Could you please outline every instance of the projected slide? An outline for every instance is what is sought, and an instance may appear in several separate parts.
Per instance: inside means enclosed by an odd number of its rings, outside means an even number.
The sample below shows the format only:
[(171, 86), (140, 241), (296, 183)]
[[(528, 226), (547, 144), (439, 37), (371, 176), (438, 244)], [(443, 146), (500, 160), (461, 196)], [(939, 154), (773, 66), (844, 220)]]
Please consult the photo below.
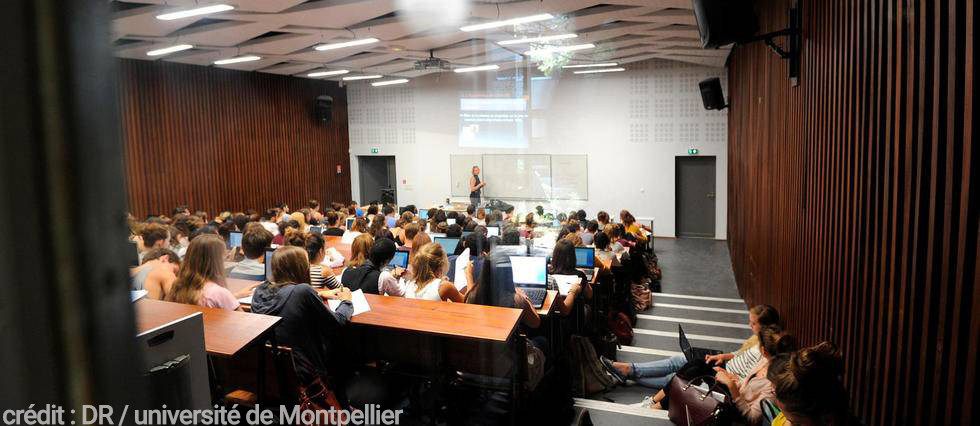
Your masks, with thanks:
[(460, 98), (460, 117), (459, 146), (464, 147), (528, 148), (529, 130), (527, 99), (520, 97), (479, 97), (471, 96)]

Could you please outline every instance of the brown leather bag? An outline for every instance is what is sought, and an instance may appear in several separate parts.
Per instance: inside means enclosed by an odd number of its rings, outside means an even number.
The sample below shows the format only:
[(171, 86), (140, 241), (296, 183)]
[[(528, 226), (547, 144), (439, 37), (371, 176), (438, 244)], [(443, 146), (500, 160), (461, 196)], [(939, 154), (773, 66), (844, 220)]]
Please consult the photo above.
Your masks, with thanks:
[[(668, 386), (668, 395), (669, 399), (668, 410), (669, 419), (673, 424), (694, 426), (727, 424), (728, 416), (733, 408), (731, 398), (713, 376), (700, 376), (689, 381), (676, 374)], [(695, 386), (699, 383), (711, 384), (707, 393)], [(716, 391), (724, 396), (724, 402), (719, 401), (710, 394)]]
[[(312, 412), (333, 410), (339, 411), (344, 409), (334, 393), (327, 385), (327, 381), (318, 377), (307, 387), (299, 387), (300, 401), (299, 405), (301, 412), (314, 411)], [(315, 423), (311, 425), (304, 426), (326, 426), (326, 424)], [(312, 416), (316, 419), (319, 416)]]

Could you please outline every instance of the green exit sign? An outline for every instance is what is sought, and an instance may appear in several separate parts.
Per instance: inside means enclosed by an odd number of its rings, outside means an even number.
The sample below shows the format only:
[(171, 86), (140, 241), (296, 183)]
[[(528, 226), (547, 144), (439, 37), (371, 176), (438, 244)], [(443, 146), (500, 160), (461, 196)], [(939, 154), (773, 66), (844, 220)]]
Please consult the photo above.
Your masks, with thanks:
[(699, 152), (699, 150), (695, 148), (690, 148), (692, 149), (688, 149), (687, 153), (690, 155), (697, 155)]
[(380, 149), (376, 147), (372, 147), (374, 148), (371, 148), (371, 153), (374, 154), (378, 154), (380, 151)]

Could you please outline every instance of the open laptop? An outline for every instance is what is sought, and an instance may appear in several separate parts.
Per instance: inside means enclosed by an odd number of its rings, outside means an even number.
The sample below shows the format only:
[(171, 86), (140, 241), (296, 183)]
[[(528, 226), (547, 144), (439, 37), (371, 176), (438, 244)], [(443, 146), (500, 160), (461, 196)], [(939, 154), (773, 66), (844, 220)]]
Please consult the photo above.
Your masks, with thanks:
[(454, 218), (447, 218), (446, 221), (447, 225), (452, 225), (456, 224), (456, 219)]
[(418, 216), (420, 218), (424, 220), (428, 220), (428, 210), (420, 210)]
[(322, 233), (322, 227), (320, 226), (312, 226), (309, 228), (311, 233)]
[(700, 348), (696, 348), (692, 347), (683, 330), (680, 324), (678, 324), (679, 344), (682, 351), (688, 361), (700, 360), (704, 360), (706, 356), (720, 354), (723, 352), (721, 351), (712, 349)]
[(498, 238), (500, 235), (500, 227), (498, 226), (486, 226), (487, 232), (487, 237), (497, 236)]
[(459, 238), (439, 237), (434, 237), (433, 241), (441, 245), (448, 256), (449, 255), (453, 255), (459, 242)]
[(595, 273), (595, 249), (592, 247), (575, 247), (576, 263), (576, 267), (585, 274), (588, 281), (592, 280)]
[(345, 228), (349, 230), (352, 227), (355, 220), (355, 218), (353, 217), (348, 217), (346, 220)]
[(268, 250), (265, 252), (264, 263), (266, 280), (270, 282), (272, 281), (272, 274), (271, 263), (273, 255), (276, 250)]
[(228, 243), (227, 245), (229, 249), (233, 249), (237, 248), (241, 246), (242, 238), (242, 232), (230, 232), (229, 237)]
[(396, 223), (398, 218), (394, 217), (386, 217), (385, 219), (387, 228), (394, 228), (396, 227)]
[(410, 252), (406, 250), (397, 250), (394, 255), (391, 261), (389, 262), (388, 267), (394, 268), (398, 268), (407, 269), (408, 265), (409, 254)]
[(510, 261), (512, 269), (513, 282), (515, 288), (520, 288), (529, 298), (533, 307), (538, 308), (542, 307), (547, 293), (547, 259), (543, 257), (510, 256)]

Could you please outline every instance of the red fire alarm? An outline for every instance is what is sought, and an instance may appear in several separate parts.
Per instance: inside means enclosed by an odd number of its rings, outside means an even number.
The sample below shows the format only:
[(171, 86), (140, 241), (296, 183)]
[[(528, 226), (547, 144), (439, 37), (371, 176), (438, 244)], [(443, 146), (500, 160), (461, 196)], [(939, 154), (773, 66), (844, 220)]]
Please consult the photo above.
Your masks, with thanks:
[(341, 164), (337, 164), (336, 167), (336, 174), (338, 175), (342, 174), (342, 168)]

